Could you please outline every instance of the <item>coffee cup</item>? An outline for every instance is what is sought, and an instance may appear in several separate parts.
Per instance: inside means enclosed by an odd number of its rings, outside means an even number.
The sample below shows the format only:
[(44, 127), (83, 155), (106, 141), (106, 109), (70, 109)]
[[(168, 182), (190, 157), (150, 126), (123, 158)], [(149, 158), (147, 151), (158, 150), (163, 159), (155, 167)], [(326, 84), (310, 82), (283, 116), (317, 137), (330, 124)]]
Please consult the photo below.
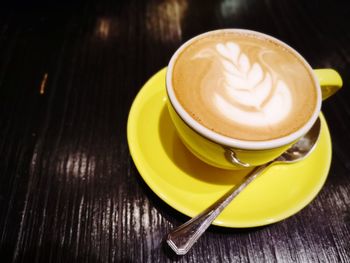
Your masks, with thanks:
[(264, 164), (279, 156), (310, 129), (320, 114), (322, 100), (334, 94), (342, 85), (342, 79), (334, 69), (313, 69), (300, 54), (287, 44), (271, 36), (255, 31), (240, 29), (221, 29), (199, 35), (185, 42), (173, 55), (168, 66), (166, 76), (166, 87), (169, 113), (181, 140), (190, 151), (201, 160), (213, 166), (226, 169), (239, 169), (252, 167)]

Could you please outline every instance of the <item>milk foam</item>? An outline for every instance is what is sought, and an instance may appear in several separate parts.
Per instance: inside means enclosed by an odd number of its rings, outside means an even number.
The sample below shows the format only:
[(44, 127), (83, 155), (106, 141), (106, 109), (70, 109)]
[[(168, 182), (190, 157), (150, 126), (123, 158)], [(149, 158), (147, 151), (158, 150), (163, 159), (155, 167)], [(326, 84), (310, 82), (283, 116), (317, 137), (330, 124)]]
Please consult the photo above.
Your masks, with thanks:
[(197, 39), (186, 46), (179, 54), (174, 64), (172, 75), (172, 84), (176, 97), (183, 108), (195, 121), (208, 129), (231, 138), (252, 141), (270, 140), (288, 135), (301, 128), (313, 114), (317, 101), (317, 90), (310, 70), (300, 58), (287, 47), (268, 38), (257, 36), (255, 34), (225, 31), (211, 34)]
[[(212, 100), (213, 105), (223, 117), (244, 125), (255, 126), (260, 127), (274, 125), (284, 120), (290, 112), (292, 107), (292, 95), (286, 83), (271, 69), (267, 67), (263, 68), (264, 61), (255, 61), (252, 63), (249, 54), (245, 54), (241, 49), (239, 45), (231, 41), (217, 44), (212, 50), (207, 49), (199, 51), (194, 57), (194, 59), (212, 56), (212, 59), (217, 59), (221, 66), (221, 74), (216, 77), (223, 88), (210, 89), (211, 94), (207, 94)], [(260, 59), (264, 56), (257, 56)]]
[(222, 65), (222, 74), (223, 84), (225, 88), (225, 94), (220, 94), (218, 90), (213, 90), (213, 103), (223, 116), (234, 121), (245, 125), (258, 126), (274, 125), (286, 118), (291, 110), (292, 104), (292, 96), (286, 83), (273, 71), (263, 70), (262, 66), (257, 60), (252, 64), (247, 54), (243, 53), (239, 45), (233, 42), (221, 43), (216, 45), (215, 49), (219, 55), (218, 57)]

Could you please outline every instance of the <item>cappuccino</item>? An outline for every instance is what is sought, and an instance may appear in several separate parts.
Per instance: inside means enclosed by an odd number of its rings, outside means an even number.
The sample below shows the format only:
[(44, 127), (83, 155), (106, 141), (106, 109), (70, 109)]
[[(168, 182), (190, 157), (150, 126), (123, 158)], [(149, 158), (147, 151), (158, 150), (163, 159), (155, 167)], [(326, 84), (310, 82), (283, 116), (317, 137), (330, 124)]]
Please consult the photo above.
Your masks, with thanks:
[(187, 113), (201, 125), (217, 133), (231, 138), (248, 141), (262, 141), (271, 140), (287, 136), (298, 130), (309, 121), (317, 106), (317, 88), (310, 69), (299, 55), (286, 45), (264, 35), (237, 31), (215, 31), (196, 38), (185, 45), (178, 55), (175, 61), (171, 81), (176, 98)]

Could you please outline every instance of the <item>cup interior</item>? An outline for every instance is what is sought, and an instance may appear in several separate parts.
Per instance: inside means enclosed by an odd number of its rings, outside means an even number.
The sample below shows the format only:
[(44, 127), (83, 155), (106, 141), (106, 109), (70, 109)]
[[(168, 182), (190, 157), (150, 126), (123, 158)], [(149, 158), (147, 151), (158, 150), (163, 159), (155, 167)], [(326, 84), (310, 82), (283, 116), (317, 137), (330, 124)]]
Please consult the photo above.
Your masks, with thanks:
[[(169, 101), (176, 112), (183, 121), (192, 129), (197, 133), (209, 140), (226, 147), (230, 147), (238, 149), (255, 150), (271, 149), (280, 147), (289, 144), (293, 142), (308, 132), (317, 119), (320, 112), (322, 99), (320, 86), (311, 67), (305, 59), (294, 49), (285, 43), (271, 36), (259, 32), (242, 29), (222, 29), (205, 33), (192, 38), (179, 47), (177, 51), (172, 56), (168, 65), (166, 76), (166, 89)], [(222, 32), (233, 32), (253, 34), (257, 36), (274, 42), (286, 49), (298, 58), (304, 65), (312, 79), (313, 84), (316, 90), (317, 100), (313, 113), (307, 122), (300, 128), (292, 133), (285, 136), (270, 140), (260, 141), (252, 141), (233, 138), (223, 135), (209, 129), (190, 116), (180, 103), (175, 94), (172, 82), (174, 65), (178, 57), (184, 49), (190, 45), (199, 38), (207, 37), (213, 34), (221, 33)]]

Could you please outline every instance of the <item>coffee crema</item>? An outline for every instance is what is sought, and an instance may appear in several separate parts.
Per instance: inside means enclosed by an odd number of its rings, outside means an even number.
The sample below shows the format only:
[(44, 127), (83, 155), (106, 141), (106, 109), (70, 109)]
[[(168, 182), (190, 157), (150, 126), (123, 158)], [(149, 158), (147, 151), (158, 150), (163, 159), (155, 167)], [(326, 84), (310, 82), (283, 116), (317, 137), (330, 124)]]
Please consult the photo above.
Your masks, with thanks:
[(317, 101), (317, 93), (311, 72), (302, 60), (287, 47), (270, 38), (251, 33), (227, 31), (223, 32), (216, 32), (202, 36), (189, 43), (179, 54), (174, 65), (172, 77), (172, 84), (176, 97), (184, 109), (189, 114), (198, 122), (209, 129), (228, 137), (241, 140), (258, 141), (270, 140), (287, 136), (302, 127), (311, 117), (315, 109)]

